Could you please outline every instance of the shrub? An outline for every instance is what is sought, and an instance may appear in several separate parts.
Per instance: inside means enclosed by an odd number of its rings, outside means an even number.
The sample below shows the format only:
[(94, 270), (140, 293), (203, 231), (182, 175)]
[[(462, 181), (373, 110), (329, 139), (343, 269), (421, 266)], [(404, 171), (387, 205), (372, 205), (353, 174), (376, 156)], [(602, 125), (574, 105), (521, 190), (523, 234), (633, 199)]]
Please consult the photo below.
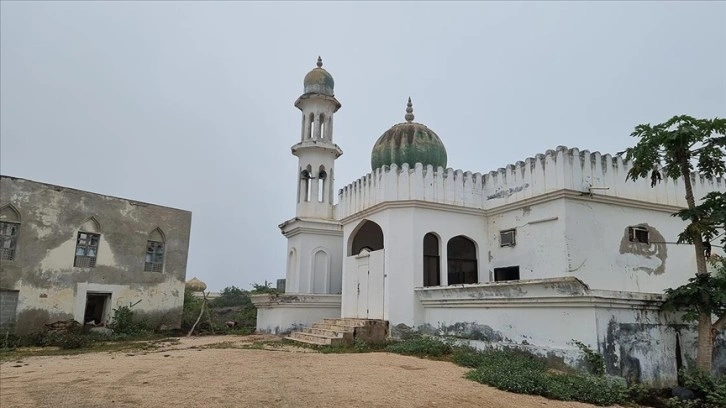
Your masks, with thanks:
[(124, 336), (133, 336), (138, 335), (147, 330), (145, 323), (136, 319), (135, 318), (134, 313), (131, 309), (131, 306), (122, 306), (114, 310), (114, 315), (112, 319), (112, 323), (108, 326), (115, 332), (113, 333)]
[[(693, 391), (697, 399), (698, 405), (695, 406), (707, 408), (726, 407), (726, 377), (717, 378), (696, 368), (689, 370), (682, 369), (680, 373), (683, 379), (683, 385), (687, 388)], [(677, 404), (674, 400), (672, 404)]]
[(419, 337), (403, 341), (386, 346), (386, 351), (400, 354), (417, 356), (422, 357), (439, 357), (450, 354), (452, 353), (452, 346), (432, 337)]
[(603, 376), (605, 373), (605, 369), (604, 358), (602, 354), (598, 353), (591, 349), (583, 343), (579, 341), (573, 339), (574, 344), (584, 353), (589, 372), (594, 375), (599, 376)]

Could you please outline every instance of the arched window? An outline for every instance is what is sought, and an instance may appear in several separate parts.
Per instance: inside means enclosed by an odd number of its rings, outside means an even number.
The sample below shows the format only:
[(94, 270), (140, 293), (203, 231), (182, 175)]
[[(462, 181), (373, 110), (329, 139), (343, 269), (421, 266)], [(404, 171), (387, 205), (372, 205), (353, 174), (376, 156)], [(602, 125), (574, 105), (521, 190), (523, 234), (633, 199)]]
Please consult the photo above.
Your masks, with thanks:
[(471, 240), (463, 236), (457, 236), (448, 241), (447, 247), (448, 285), (461, 284), (466, 284), (477, 283), (477, 277), (478, 273), (476, 247), (475, 243)]
[(321, 129), (320, 130), (320, 139), (324, 140), (325, 138), (326, 140), (325, 128), (326, 126), (325, 115), (321, 113), (319, 119)]
[(318, 176), (318, 201), (320, 202), (324, 202), (325, 200), (325, 187), (327, 176), (324, 166), (320, 166)]
[(11, 204), (7, 204), (0, 209), (0, 260), (15, 260), (18, 234), (20, 226), (20, 212)]
[(349, 256), (358, 255), (364, 248), (371, 252), (379, 250), (384, 248), (384, 239), (382, 230), (380, 226), (374, 222), (368, 220), (364, 220), (353, 233), (349, 241)]
[(312, 139), (314, 136), (314, 115), (312, 112), (309, 116), (309, 124), (308, 135), (308, 139)]
[(90, 268), (95, 267), (98, 254), (98, 250), (100, 239), (100, 235), (101, 229), (100, 224), (94, 217), (90, 217), (80, 226), (77, 238), (77, 242), (74, 261), (74, 267), (79, 267)]
[(423, 243), (423, 284), (425, 287), (430, 286), (440, 286), (440, 267), (439, 244), (439, 239), (434, 233), (427, 233), (424, 238)]
[(304, 197), (303, 201), (309, 202), (311, 198), (311, 181), (312, 175), (311, 177), (310, 165), (309, 167), (301, 172), (301, 192), (303, 197)]
[(144, 271), (149, 272), (162, 272), (163, 270), (165, 249), (165, 237), (160, 228), (155, 228), (149, 235), (147, 242)]
[(317, 249), (313, 251), (312, 262), (311, 281), (311, 289), (312, 293), (328, 293), (330, 266), (330, 258), (328, 252), (323, 249)]

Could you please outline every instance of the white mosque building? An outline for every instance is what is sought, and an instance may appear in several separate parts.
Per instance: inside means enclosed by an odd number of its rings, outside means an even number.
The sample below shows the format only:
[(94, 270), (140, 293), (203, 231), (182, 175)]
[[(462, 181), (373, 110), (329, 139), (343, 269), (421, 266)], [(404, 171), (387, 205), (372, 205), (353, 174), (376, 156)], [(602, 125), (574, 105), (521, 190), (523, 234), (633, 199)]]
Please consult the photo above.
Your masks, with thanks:
[[(666, 179), (652, 189), (648, 180), (625, 181), (629, 165), (619, 157), (562, 146), (484, 174), (448, 168), (445, 145), (434, 131), (415, 121), (410, 98), (403, 121), (386, 130), (372, 147), (371, 172), (338, 190), (335, 204), (334, 165), (341, 152), (334, 135), (334, 116), (341, 106), (334, 94), (334, 80), (319, 62), (304, 78), (304, 92), (294, 104), (302, 113), (301, 135), (291, 151), (298, 159), (296, 216), (279, 225), (288, 242), (285, 294), (253, 296), (258, 312), (257, 328), (260, 332), (287, 333), (307, 342), (328, 343), (342, 336), (346, 325), (357, 321), (384, 322), (389, 336), (396, 337), (413, 330), (460, 338), (478, 346), (512, 346), (560, 359), (569, 365), (581, 364), (581, 353), (572, 340), (577, 340), (604, 354), (608, 373), (657, 385), (675, 384), (678, 365), (687, 363), (696, 353), (695, 332), (659, 310), (662, 290), (681, 285), (694, 273), (695, 257), (692, 246), (672, 244), (685, 223), (670, 215), (686, 206), (683, 181)], [(725, 180), (693, 179), (696, 201), (711, 191), (726, 191)], [(718, 337), (713, 370), (726, 371), (726, 337)]]

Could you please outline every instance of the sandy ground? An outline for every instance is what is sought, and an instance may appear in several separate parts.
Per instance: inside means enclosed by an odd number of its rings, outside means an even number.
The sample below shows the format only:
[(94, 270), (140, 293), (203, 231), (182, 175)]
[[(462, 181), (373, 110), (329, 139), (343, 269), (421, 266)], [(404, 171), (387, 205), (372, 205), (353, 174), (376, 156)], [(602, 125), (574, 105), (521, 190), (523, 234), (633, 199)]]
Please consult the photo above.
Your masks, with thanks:
[(256, 336), (236, 337), (222, 336), (183, 339), (177, 344), (163, 344), (154, 350), (123, 352), (101, 352), (76, 355), (31, 357), (0, 364), (0, 404), (3, 408), (24, 407), (290, 407), (489, 407), (516, 408), (543, 407), (551, 408), (590, 407), (586, 404), (548, 400), (540, 397), (511, 394), (467, 380), (463, 376), (468, 370), (453, 364), (385, 353), (345, 354), (323, 354), (289, 346), (264, 350), (239, 348), (266, 337)]

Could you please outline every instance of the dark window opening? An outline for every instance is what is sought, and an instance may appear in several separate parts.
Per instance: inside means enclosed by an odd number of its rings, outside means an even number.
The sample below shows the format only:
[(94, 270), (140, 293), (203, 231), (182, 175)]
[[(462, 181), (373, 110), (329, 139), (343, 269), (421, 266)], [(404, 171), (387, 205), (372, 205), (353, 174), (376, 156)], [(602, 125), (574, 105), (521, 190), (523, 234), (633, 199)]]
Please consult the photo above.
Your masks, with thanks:
[(423, 284), (425, 287), (432, 286), (440, 286), (440, 267), (439, 244), (439, 240), (435, 234), (427, 233), (424, 238), (423, 249), (424, 257), (423, 274)]
[(164, 242), (147, 241), (147, 248), (145, 258), (145, 265), (144, 270), (148, 272), (162, 272), (163, 268), (164, 250)]
[(383, 232), (379, 225), (374, 222), (366, 220), (354, 234), (350, 239), (350, 251), (349, 256), (358, 255), (363, 248), (367, 249), (371, 252), (383, 249), (384, 247), (384, 241)]
[(78, 235), (74, 263), (74, 267), (95, 267), (99, 243), (100, 235), (91, 233), (79, 232)]
[(5, 260), (13, 260), (15, 257), (15, 253), (17, 242), (17, 238), (20, 224), (9, 222), (0, 222), (0, 259)]
[(647, 245), (649, 242), (649, 235), (647, 227), (629, 227), (629, 238), (630, 242), (646, 243)]
[(468, 284), (477, 283), (477, 266), (476, 247), (474, 242), (463, 236), (460, 236), (450, 239), (447, 245), (448, 258), (447, 261), (448, 271), (447, 276), (449, 285), (460, 284)]
[(111, 295), (107, 293), (88, 293), (84, 315), (84, 324), (101, 325), (105, 325), (105, 314), (108, 301)]
[(512, 266), (510, 267), (494, 268), (494, 281), (507, 281), (520, 280), (520, 275), (519, 266)]
[(509, 230), (501, 231), (500, 234), (500, 246), (502, 247), (515, 246), (516, 242), (516, 231), (515, 229), (511, 229)]

